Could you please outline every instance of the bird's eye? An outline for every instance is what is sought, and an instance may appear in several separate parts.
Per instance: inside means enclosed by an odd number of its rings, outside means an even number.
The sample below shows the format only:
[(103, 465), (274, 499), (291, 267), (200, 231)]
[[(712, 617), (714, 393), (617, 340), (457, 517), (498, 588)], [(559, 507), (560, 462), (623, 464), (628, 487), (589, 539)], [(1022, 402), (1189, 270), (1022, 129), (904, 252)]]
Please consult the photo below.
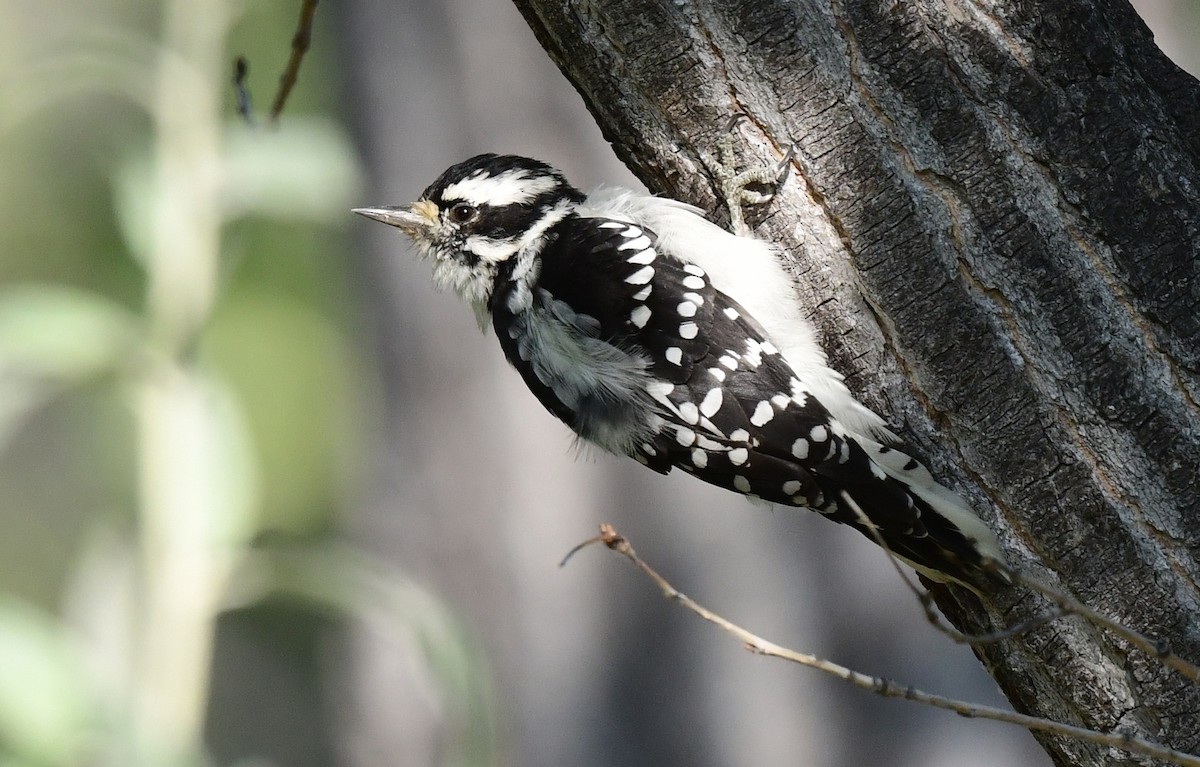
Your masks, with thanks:
[(450, 220), (456, 223), (465, 223), (473, 219), (477, 213), (477, 209), (472, 205), (465, 203), (458, 203), (449, 209), (449, 216)]

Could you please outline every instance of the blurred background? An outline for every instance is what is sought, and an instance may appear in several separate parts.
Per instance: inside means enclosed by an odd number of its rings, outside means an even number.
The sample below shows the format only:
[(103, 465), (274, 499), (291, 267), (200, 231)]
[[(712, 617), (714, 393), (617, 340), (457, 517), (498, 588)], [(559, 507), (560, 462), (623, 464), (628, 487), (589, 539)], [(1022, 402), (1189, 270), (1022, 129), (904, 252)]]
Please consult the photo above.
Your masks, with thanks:
[[(768, 511), (681, 477), (661, 478), (631, 463), (579, 454), (564, 428), (543, 411), (454, 296), (437, 294), (397, 232), (349, 215), (349, 207), (411, 201), (445, 166), (483, 150), (529, 153), (558, 166), (579, 186), (637, 182), (620, 166), (574, 94), (505, 0), (351, 0), (319, 6), (311, 50), (279, 127), (249, 126), (234, 113), (233, 57), (246, 55), (256, 118), (262, 123), (289, 52), (300, 3), (280, 0), (92, 0), (85, 2), (0, 1), (0, 767), (187, 765), (285, 766), (462, 765), (1048, 765), (1027, 732), (874, 697), (817, 673), (750, 655), (729, 638), (667, 602), (622, 560), (594, 548), (559, 569), (561, 557), (610, 521), (678, 586), (719, 612), (778, 642), (936, 692), (996, 705), (1002, 699), (969, 652), (932, 631), (879, 552), (860, 536), (803, 513)], [(1162, 47), (1186, 69), (1200, 71), (1200, 6), (1190, 0), (1138, 2)]]

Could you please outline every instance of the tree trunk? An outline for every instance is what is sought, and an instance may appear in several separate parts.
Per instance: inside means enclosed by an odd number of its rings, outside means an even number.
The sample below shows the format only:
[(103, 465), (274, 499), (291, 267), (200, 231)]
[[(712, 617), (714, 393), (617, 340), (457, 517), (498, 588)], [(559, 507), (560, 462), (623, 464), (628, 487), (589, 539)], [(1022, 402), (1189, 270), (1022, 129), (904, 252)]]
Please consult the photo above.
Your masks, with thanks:
[[(744, 163), (774, 162), (793, 144), (796, 153), (781, 193), (750, 222), (790, 254), (799, 288), (833, 362), (856, 392), (928, 459), (935, 474), (964, 494), (999, 533), (1013, 563), (1142, 632), (1168, 641), (1180, 656), (1200, 660), (1200, 282), (1200, 86), (1163, 56), (1133, 10), (1122, 0), (1049, 3), (948, 0), (763, 0), (753, 3), (515, 0), (541, 42), (582, 95), (618, 154), (652, 190), (716, 209), (709, 162), (728, 117), (745, 113), (737, 144)], [(985, 663), (1018, 710), (1103, 730), (1123, 729), (1191, 753), (1200, 750), (1200, 689), (1074, 617), (981, 651)], [(1016, 588), (985, 606), (940, 593), (939, 604), (962, 628), (979, 631), (1044, 611), (1045, 602)], [(1074, 741), (1042, 736), (1043, 745), (1060, 765), (1138, 763), (1130, 757)]]

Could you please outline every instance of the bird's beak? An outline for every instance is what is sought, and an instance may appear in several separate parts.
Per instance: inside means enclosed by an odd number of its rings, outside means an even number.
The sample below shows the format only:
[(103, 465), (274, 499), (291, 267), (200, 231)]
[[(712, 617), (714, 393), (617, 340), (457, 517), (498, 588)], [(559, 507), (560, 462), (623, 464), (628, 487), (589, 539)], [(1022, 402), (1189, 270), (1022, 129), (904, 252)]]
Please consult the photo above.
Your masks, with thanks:
[(435, 229), (439, 219), (438, 209), (435, 204), (427, 200), (420, 200), (409, 206), (394, 206), (352, 209), (355, 213), (398, 228), (411, 236), (426, 234)]

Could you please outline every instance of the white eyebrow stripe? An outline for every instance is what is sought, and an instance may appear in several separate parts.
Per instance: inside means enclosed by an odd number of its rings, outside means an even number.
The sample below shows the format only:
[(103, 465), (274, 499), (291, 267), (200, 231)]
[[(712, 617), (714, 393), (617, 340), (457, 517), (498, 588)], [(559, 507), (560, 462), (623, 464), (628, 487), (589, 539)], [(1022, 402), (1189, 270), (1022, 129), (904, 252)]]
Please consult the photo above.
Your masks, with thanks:
[(469, 177), (449, 185), (442, 192), (442, 199), (448, 201), (459, 200), (477, 205), (501, 206), (530, 203), (540, 195), (557, 187), (559, 183), (557, 179), (547, 176), (532, 176), (526, 169), (510, 170), (495, 176), (482, 175)]

